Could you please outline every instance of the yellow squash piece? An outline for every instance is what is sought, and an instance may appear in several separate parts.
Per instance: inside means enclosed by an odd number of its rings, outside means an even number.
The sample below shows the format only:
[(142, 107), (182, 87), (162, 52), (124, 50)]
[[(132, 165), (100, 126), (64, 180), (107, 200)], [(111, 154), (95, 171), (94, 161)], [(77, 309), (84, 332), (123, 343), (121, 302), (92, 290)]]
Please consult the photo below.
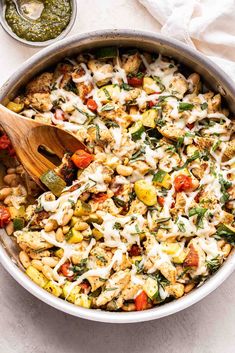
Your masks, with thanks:
[(152, 206), (156, 204), (157, 202), (157, 197), (155, 187), (150, 183), (145, 180), (139, 180), (135, 182), (134, 187), (135, 192), (139, 200), (141, 201), (148, 206)]
[(161, 92), (163, 88), (162, 84), (161, 86), (157, 84), (156, 80), (150, 77), (144, 77), (143, 80), (143, 88), (147, 94), (152, 94), (157, 92)]
[(157, 186), (164, 187), (166, 189), (170, 189), (171, 187), (171, 175), (166, 172), (161, 170), (157, 170), (159, 171), (154, 175), (153, 180), (153, 184)]
[(178, 264), (183, 263), (187, 255), (186, 251), (183, 250), (185, 249), (180, 250), (181, 248), (181, 246), (177, 243), (172, 243), (162, 242), (162, 250), (169, 255), (171, 255), (172, 259), (173, 262)]
[(55, 256), (60, 257), (58, 258), (62, 258), (64, 253), (64, 250), (61, 248), (55, 251)]
[(150, 277), (148, 277), (144, 284), (143, 289), (150, 299), (153, 299), (157, 297), (158, 295), (158, 284), (156, 280)]
[(19, 218), (24, 217), (25, 213), (25, 207), (23, 206), (18, 207), (20, 208), (10, 207), (8, 208), (11, 215), (11, 218)]
[[(235, 169), (235, 163), (232, 163), (231, 168), (231, 169)], [(232, 173), (232, 180), (235, 180), (235, 173)]]
[(22, 103), (16, 103), (12, 101), (8, 103), (6, 107), (10, 110), (16, 113), (20, 113), (23, 109), (24, 108), (24, 104)]
[(158, 111), (155, 109), (152, 109), (145, 111), (142, 116), (142, 122), (143, 126), (153, 128), (157, 127), (156, 126), (156, 120), (158, 116)]
[(74, 244), (79, 243), (83, 240), (83, 236), (81, 232), (73, 228), (72, 228), (70, 232), (69, 233), (71, 234), (68, 240), (66, 241), (70, 244)]
[(180, 250), (181, 246), (177, 243), (170, 243), (164, 242), (160, 245), (162, 245), (162, 250), (166, 253), (170, 255), (174, 255), (175, 254)]
[(86, 308), (90, 308), (91, 306), (91, 299), (87, 296), (89, 295), (83, 294), (80, 294), (76, 295), (76, 296), (74, 304), (78, 306), (80, 306)]
[(97, 241), (103, 238), (103, 233), (97, 229), (95, 228), (93, 229), (92, 230), (92, 234), (96, 240)]
[(63, 297), (68, 301), (72, 303), (75, 303), (76, 296), (80, 293), (81, 289), (82, 288), (78, 285), (73, 288), (72, 287), (72, 283), (68, 281), (68, 282), (65, 283), (63, 287)]
[(44, 289), (48, 291), (50, 293), (57, 297), (60, 297), (61, 293), (62, 295), (62, 291), (61, 287), (55, 284), (51, 281), (49, 281), (44, 287)]
[(117, 85), (107, 85), (101, 88), (100, 88), (97, 94), (98, 98), (99, 99), (101, 103), (106, 104), (110, 102), (116, 102), (119, 100), (120, 92), (120, 87)]
[(76, 204), (76, 207), (74, 211), (74, 216), (77, 217), (89, 215), (91, 212), (91, 206), (88, 204), (80, 200), (78, 200)]
[(30, 265), (26, 270), (26, 274), (38, 285), (43, 288), (47, 284), (48, 280), (43, 274), (34, 267)]
[(184, 261), (187, 255), (187, 252), (184, 250), (182, 250), (179, 254), (172, 256), (172, 261), (177, 264), (182, 264)]

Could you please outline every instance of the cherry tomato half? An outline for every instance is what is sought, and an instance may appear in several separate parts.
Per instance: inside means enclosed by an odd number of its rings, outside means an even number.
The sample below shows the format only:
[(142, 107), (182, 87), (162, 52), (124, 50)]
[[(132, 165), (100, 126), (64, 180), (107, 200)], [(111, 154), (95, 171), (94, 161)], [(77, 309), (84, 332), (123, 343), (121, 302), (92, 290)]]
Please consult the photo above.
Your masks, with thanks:
[(128, 84), (131, 86), (136, 87), (142, 86), (143, 82), (143, 78), (135, 77), (130, 77), (126, 80), (128, 80)]
[(93, 155), (90, 154), (83, 150), (78, 150), (72, 155), (71, 159), (75, 165), (79, 168), (84, 169), (89, 166), (89, 165), (93, 160), (94, 159)]
[(105, 193), (100, 193), (93, 195), (93, 196), (92, 198), (94, 202), (98, 203), (102, 203), (106, 200), (108, 199), (108, 195)]
[(1, 136), (0, 139), (0, 150), (4, 150), (10, 148), (11, 144), (11, 143), (7, 135), (5, 134)]
[(137, 311), (141, 311), (147, 309), (148, 305), (148, 298), (147, 294), (143, 291), (134, 299), (136, 309)]
[(4, 206), (0, 205), (0, 228), (4, 228), (10, 221), (11, 220), (11, 216), (9, 210)]
[(141, 255), (141, 249), (137, 244), (133, 244), (129, 252), (129, 253), (131, 257), (133, 256), (137, 256)]
[(87, 107), (92, 111), (96, 111), (98, 107), (98, 106), (95, 100), (91, 99), (88, 99), (87, 102)]
[(186, 191), (190, 191), (193, 185), (192, 184), (192, 179), (191, 177), (186, 175), (181, 174), (177, 176), (176, 177), (174, 180), (174, 184), (176, 192)]
[(165, 202), (165, 200), (163, 196), (157, 196), (157, 200), (160, 206), (163, 207)]
[(68, 278), (68, 279), (72, 279), (74, 275), (70, 273), (73, 272), (70, 269), (70, 267), (71, 265), (69, 261), (68, 261), (66, 262), (60, 267), (60, 271), (63, 275), (64, 276)]

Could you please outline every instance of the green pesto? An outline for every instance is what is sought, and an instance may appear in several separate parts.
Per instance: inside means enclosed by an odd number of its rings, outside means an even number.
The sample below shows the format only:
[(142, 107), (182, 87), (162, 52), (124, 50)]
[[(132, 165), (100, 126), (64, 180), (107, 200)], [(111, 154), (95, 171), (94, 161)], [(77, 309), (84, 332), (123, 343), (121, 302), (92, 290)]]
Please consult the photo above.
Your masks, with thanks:
[(11, 28), (14, 33), (19, 37), (28, 41), (37, 42), (41, 42), (53, 39), (60, 35), (63, 30), (67, 27), (70, 21), (72, 11), (71, 4), (70, 0), (47, 0), (43, 1), (44, 8), (39, 19), (35, 20), (25, 19), (20, 16), (17, 11), (14, 3), (10, 0), (6, 0), (6, 4), (5, 17), (8, 24)]

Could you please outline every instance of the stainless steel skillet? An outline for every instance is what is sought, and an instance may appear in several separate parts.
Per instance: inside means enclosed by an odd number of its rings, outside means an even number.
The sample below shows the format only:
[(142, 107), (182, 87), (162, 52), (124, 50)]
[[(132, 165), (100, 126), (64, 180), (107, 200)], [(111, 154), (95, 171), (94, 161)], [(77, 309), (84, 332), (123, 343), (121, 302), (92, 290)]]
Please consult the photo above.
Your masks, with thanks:
[[(114, 45), (125, 47), (136, 47), (154, 52), (159, 52), (164, 55), (171, 56), (201, 75), (203, 79), (215, 91), (220, 93), (228, 103), (231, 111), (235, 114), (235, 85), (229, 77), (220, 69), (216, 65), (193, 49), (186, 46), (177, 41), (153, 33), (130, 30), (103, 30), (96, 32), (88, 33), (74, 36), (56, 43), (51, 46), (44, 49), (25, 62), (9, 80), (4, 85), (0, 90), (0, 102), (5, 104), (34, 76), (65, 57), (75, 55), (85, 50), (90, 50), (96, 47)], [(142, 312), (132, 312), (126, 313), (106, 312), (99, 310), (81, 308), (53, 296), (33, 283), (24, 273), (18, 262), (17, 257), (18, 251), (13, 241), (8, 237), (4, 231), (1, 231), (0, 250), (0, 261), (7, 271), (24, 287), (35, 296), (52, 306), (66, 313), (91, 320), (103, 322), (118, 323), (126, 323), (146, 321), (155, 319), (170, 315), (186, 308), (199, 301), (214, 290), (232, 273), (235, 268), (235, 254), (233, 252), (218, 271), (200, 287), (195, 289), (184, 297), (158, 307)]]

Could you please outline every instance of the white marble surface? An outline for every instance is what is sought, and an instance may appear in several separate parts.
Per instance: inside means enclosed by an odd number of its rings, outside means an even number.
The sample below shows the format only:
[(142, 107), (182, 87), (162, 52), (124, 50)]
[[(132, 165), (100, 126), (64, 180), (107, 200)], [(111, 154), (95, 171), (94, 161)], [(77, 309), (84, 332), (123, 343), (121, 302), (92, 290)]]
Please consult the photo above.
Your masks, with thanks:
[[(233, 353), (235, 349), (235, 332), (234, 328), (235, 306), (234, 294), (235, 290), (235, 275), (231, 276), (223, 285), (207, 298), (192, 307), (170, 317), (151, 322), (125, 325), (95, 323), (75, 318), (57, 311), (36, 299), (16, 283), (4, 269), (0, 266), (0, 353), (107, 353), (126, 353), (130, 352), (141, 353)], [(78, 0), (78, 17), (72, 33), (108, 28), (132, 28), (159, 31), (159, 26), (145, 10), (145, 9), (134, 0)], [(37, 50), (19, 44), (12, 39), (0, 28), (0, 65), (1, 69), (0, 84), (4, 82), (10, 74), (16, 70), (17, 66), (33, 54)]]

